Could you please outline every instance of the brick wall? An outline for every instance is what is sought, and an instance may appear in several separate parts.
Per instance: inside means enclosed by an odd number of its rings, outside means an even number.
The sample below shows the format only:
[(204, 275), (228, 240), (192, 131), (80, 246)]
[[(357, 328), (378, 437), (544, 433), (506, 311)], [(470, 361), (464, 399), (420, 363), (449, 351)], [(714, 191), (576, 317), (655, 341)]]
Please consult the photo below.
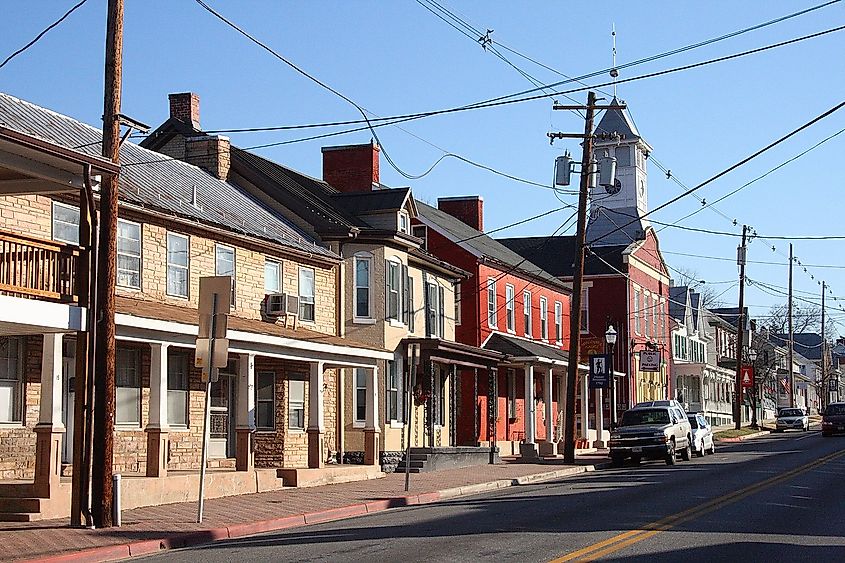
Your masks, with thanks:
[(0, 228), (19, 234), (50, 239), (52, 227), (51, 221), (52, 213), (52, 200), (44, 196), (0, 196)]
[(25, 408), (22, 425), (0, 427), (0, 479), (10, 479), (33, 478), (35, 466), (35, 452), (36, 436), (33, 430), (38, 420), (39, 414), (40, 394), (41, 358), (43, 343), (42, 336), (22, 337), (24, 345)]

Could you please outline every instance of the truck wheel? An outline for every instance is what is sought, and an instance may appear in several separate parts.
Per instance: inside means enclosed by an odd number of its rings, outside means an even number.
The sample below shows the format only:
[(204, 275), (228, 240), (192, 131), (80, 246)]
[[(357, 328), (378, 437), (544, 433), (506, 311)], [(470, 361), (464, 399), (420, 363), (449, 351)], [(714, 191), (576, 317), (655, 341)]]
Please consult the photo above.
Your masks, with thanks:
[(667, 465), (676, 465), (676, 457), (675, 442), (673, 437), (670, 442), (665, 461)]
[(690, 461), (692, 456), (691, 443), (689, 436), (687, 438), (687, 444), (685, 448), (681, 452), (681, 456), (684, 461)]

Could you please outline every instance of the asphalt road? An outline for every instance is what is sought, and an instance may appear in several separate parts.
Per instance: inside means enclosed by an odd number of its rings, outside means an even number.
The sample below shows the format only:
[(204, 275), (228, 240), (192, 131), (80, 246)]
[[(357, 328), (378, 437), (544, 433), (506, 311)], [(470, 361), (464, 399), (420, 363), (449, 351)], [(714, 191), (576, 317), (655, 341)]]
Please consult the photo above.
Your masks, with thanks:
[(151, 561), (184, 561), (210, 563), (240, 561), (472, 561), (486, 559), (523, 561), (612, 560), (639, 561), (845, 561), (845, 437), (822, 438), (817, 430), (806, 433), (775, 434), (735, 444), (717, 446), (717, 454), (668, 467), (661, 462), (644, 462), (639, 466), (605, 470), (559, 481), (512, 488), (501, 492), (461, 498), (437, 504), (394, 510), (351, 519), (165, 553), (144, 559)]

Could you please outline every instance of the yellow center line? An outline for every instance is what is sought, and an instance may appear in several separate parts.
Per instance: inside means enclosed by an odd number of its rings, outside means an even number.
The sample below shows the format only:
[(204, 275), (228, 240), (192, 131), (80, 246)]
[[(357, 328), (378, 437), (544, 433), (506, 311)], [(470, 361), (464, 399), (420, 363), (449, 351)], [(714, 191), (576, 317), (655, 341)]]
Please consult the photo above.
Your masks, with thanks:
[(618, 551), (636, 543), (640, 542), (679, 525), (725, 506), (736, 502), (751, 495), (813, 469), (823, 464), (845, 455), (845, 450), (828, 455), (782, 474), (775, 476), (745, 487), (727, 495), (669, 516), (648, 524), (639, 529), (627, 531), (554, 559), (549, 563), (559, 563), (575, 560), (590, 561)]

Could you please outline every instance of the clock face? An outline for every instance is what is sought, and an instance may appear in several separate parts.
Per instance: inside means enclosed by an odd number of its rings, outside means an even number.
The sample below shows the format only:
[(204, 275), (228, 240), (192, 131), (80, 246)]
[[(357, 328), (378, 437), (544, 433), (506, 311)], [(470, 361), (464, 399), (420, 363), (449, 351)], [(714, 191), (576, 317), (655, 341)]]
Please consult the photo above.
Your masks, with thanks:
[(609, 195), (613, 195), (617, 193), (621, 190), (621, 181), (616, 178), (613, 185), (608, 185), (604, 186), (605, 190)]

